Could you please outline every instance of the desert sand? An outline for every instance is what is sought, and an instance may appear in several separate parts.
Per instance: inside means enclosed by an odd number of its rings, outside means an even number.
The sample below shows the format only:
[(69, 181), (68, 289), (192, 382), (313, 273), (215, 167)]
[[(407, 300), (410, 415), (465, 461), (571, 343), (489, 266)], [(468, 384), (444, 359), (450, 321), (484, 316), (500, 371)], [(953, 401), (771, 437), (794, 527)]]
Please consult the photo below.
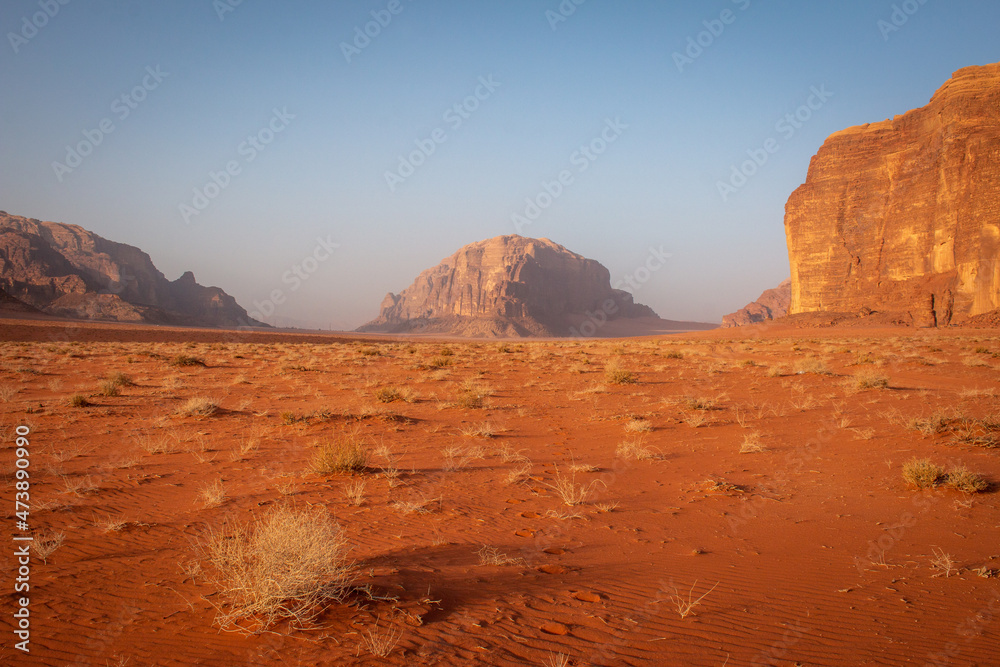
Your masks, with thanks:
[[(623, 340), (465, 341), (329, 334), (252, 333), (0, 319), (0, 411), (4, 520), (14, 527), (15, 428), (30, 428), (30, 532), (46, 553), (31, 555), (31, 654), (17, 652), (9, 613), (3, 616), (0, 663), (39, 665), (996, 665), (1000, 633), (1000, 526), (996, 488), (1000, 478), (1000, 336), (990, 329), (794, 329), (780, 325)], [(260, 525), (281, 506), (330, 522), (349, 551), (346, 587), (303, 627), (279, 618), (261, 633), (259, 618), (225, 623), (232, 604), (204, 546), (211, 538)], [(317, 452), (344, 441), (365, 449), (368, 461), (354, 472), (316, 472)], [(916, 458), (939, 465), (922, 489), (904, 479), (903, 467)], [(17, 568), (9, 542), (1, 562), (8, 574)], [(4, 575), (13, 606), (12, 576)]]

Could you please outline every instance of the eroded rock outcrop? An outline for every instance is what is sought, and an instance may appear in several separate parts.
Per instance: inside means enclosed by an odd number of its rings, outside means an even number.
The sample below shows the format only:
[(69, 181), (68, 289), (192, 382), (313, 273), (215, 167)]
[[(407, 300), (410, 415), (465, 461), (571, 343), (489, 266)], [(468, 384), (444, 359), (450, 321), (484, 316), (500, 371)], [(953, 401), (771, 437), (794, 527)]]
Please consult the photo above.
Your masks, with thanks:
[(389, 293), (383, 300), (378, 318), (361, 327), (359, 331), (399, 333), (418, 332), (480, 337), (567, 336), (582, 330), (583, 323), (590, 321), (594, 334), (582, 331), (583, 335), (600, 335), (600, 322), (627, 318), (658, 318), (649, 307), (634, 303), (630, 293), (611, 288), (609, 271), (599, 263), (572, 252), (549, 240), (507, 235), (467, 245), (434, 267), (421, 273), (411, 286), (398, 295)]
[(787, 314), (791, 298), (791, 279), (786, 279), (775, 288), (764, 291), (758, 299), (736, 312), (723, 316), (721, 327), (728, 328), (748, 325), (768, 321), (782, 317)]
[(865, 315), (874, 312), (898, 312), (909, 316), (916, 325), (941, 325), (1000, 308), (1000, 64), (960, 69), (933, 97), (927, 106), (882, 122), (851, 128), (831, 135), (811, 161), (806, 182), (793, 193), (786, 206), (785, 225), (791, 269), (791, 313), (836, 312)]
[(189, 271), (175, 281), (169, 281), (155, 267), (147, 254), (135, 247), (109, 241), (78, 226), (52, 222), (44, 222), (0, 212), (0, 289), (16, 299), (51, 315), (115, 321), (214, 327), (267, 326), (250, 318), (232, 297), (219, 288), (199, 285)]

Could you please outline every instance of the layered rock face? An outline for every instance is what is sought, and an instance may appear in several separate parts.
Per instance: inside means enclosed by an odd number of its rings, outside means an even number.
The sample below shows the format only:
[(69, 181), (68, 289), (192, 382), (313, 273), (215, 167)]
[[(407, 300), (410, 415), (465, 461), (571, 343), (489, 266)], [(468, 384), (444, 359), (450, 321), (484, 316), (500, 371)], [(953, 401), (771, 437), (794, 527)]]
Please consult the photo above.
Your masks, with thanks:
[(169, 281), (155, 267), (147, 254), (134, 247), (109, 241), (78, 226), (35, 220), (0, 212), (0, 288), (12, 297), (51, 315), (115, 321), (214, 327), (265, 326), (249, 317), (233, 298), (217, 287), (205, 287), (198, 284), (189, 271), (175, 281)]
[(933, 97), (927, 106), (882, 122), (850, 128), (830, 136), (811, 161), (806, 182), (793, 193), (786, 206), (785, 225), (791, 271), (791, 314), (822, 311), (866, 314), (872, 311), (907, 313), (917, 325), (944, 325), (1000, 307), (1000, 94), (1000, 64), (960, 69)]
[(657, 318), (656, 314), (646, 306), (635, 304), (629, 293), (611, 288), (609, 271), (598, 262), (585, 258), (549, 240), (507, 235), (467, 245), (435, 267), (422, 272), (411, 286), (398, 295), (390, 293), (383, 300), (379, 317), (358, 330), (396, 333), (415, 332), (438, 333), (478, 337), (565, 336), (573, 334), (572, 327), (589, 317), (592, 322), (625, 318)]
[(775, 288), (764, 291), (758, 299), (736, 312), (723, 317), (721, 327), (730, 328), (764, 322), (783, 317), (787, 314), (791, 299), (791, 279), (786, 279)]

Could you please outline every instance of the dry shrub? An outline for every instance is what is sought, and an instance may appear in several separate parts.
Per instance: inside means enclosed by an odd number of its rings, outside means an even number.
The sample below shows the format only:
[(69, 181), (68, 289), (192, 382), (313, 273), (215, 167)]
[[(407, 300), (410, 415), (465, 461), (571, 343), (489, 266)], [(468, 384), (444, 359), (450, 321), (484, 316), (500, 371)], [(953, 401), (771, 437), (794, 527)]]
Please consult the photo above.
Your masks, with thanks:
[(859, 390), (878, 388), (888, 388), (889, 384), (889, 378), (885, 375), (872, 368), (867, 368), (856, 371), (854, 375), (854, 379), (855, 387)]
[(626, 432), (643, 433), (652, 432), (654, 429), (651, 423), (647, 420), (643, 418), (635, 418), (627, 422), (624, 427)]
[(950, 487), (966, 493), (979, 493), (987, 491), (990, 485), (984, 478), (963, 466), (958, 466), (950, 470), (947, 474), (945, 484)]
[(343, 533), (323, 509), (301, 510), (280, 504), (253, 522), (244, 526), (208, 532), (200, 546), (213, 567), (212, 582), (218, 586), (227, 601), (217, 606), (216, 622), (221, 628), (259, 633), (281, 620), (288, 620), (296, 627), (308, 626), (330, 602), (341, 599), (350, 581), (352, 566), (347, 560), (348, 547)]
[(468, 379), (463, 384), (459, 390), (457, 400), (459, 406), (470, 409), (479, 409), (487, 406), (487, 398), (492, 395), (493, 391), (489, 386), (474, 379)]
[(756, 453), (765, 451), (765, 447), (761, 440), (761, 433), (757, 431), (751, 431), (744, 436), (744, 439), (740, 449), (740, 453)]
[(934, 486), (944, 473), (944, 469), (928, 459), (920, 459), (914, 458), (904, 464), (902, 475), (906, 482), (918, 488), (930, 488)]
[(364, 471), (368, 466), (369, 450), (358, 434), (340, 434), (334, 440), (324, 443), (314, 456), (312, 463), (312, 471), (318, 474), (347, 473)]
[(177, 367), (201, 366), (205, 368), (206, 364), (202, 359), (199, 358), (181, 354), (174, 357), (170, 360), (169, 365)]
[(617, 384), (621, 385), (630, 384), (636, 384), (638, 381), (636, 375), (632, 372), (623, 368), (616, 363), (612, 363), (607, 366), (605, 370), (605, 381), (611, 384)]
[(178, 409), (177, 413), (182, 415), (193, 416), (202, 416), (207, 417), (216, 413), (219, 408), (219, 404), (215, 399), (204, 397), (192, 397), (185, 404)]
[(797, 374), (828, 374), (829, 370), (823, 361), (815, 357), (809, 357), (795, 361), (794, 369)]
[(84, 395), (77, 393), (72, 395), (69, 399), (69, 405), (72, 407), (89, 407), (91, 404)]

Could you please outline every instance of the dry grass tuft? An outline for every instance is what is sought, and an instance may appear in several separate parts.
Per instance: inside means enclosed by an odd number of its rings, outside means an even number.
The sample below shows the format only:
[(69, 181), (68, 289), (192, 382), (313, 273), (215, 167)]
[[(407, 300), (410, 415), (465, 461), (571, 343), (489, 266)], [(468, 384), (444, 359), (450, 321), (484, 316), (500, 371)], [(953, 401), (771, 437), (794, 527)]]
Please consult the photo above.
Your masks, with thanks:
[(223, 483), (221, 479), (218, 479), (213, 482), (202, 486), (199, 495), (205, 507), (213, 508), (221, 505), (224, 501), (226, 497), (226, 492)]
[(872, 368), (859, 369), (854, 374), (854, 386), (859, 390), (889, 388), (889, 377)]
[(640, 436), (623, 441), (616, 447), (616, 455), (627, 460), (651, 460), (659, 458), (659, 453), (652, 449), (645, 446), (644, 441)]
[(362, 634), (362, 642), (366, 649), (373, 655), (377, 657), (386, 657), (390, 655), (402, 634), (402, 630), (396, 630), (389, 628), (384, 631), (379, 631), (377, 619), (375, 626)]
[(369, 451), (367, 446), (357, 433), (341, 434), (331, 441), (325, 442), (315, 454), (311, 466), (312, 471), (321, 475), (337, 473), (347, 473), (362, 472), (368, 468)]
[(673, 593), (670, 598), (682, 619), (690, 615), (694, 608), (700, 605), (701, 601), (719, 585), (718, 581), (711, 589), (696, 599), (693, 596), (693, 591), (698, 581), (694, 581), (688, 594), (683, 595), (675, 588)]
[(508, 556), (502, 553), (494, 546), (484, 544), (477, 552), (480, 559), (480, 565), (487, 566), (505, 566), (521, 564), (524, 563), (522, 559)]
[(958, 466), (949, 470), (946, 476), (945, 483), (947, 486), (969, 494), (985, 492), (989, 489), (990, 485), (984, 478), (963, 466)]
[(652, 432), (654, 429), (652, 425), (648, 420), (642, 418), (630, 419), (625, 425), (623, 429), (627, 432), (634, 433), (645, 433)]
[(32, 551), (47, 564), (47, 558), (62, 545), (65, 537), (64, 533), (49, 531), (34, 536), (31, 546)]
[(227, 602), (217, 606), (216, 622), (224, 629), (235, 629), (246, 633), (265, 630), (280, 620), (288, 620), (296, 627), (308, 626), (331, 600), (341, 599), (349, 583), (352, 567), (346, 558), (348, 548), (341, 530), (322, 509), (300, 510), (280, 504), (250, 524), (236, 528), (208, 531), (200, 546), (213, 568), (212, 581), (219, 587)]
[(623, 368), (616, 362), (608, 365), (605, 369), (605, 380), (607, 383), (620, 385), (635, 384), (638, 382), (637, 376), (632, 372)]
[(479, 381), (472, 379), (468, 379), (463, 384), (459, 390), (456, 402), (461, 407), (469, 409), (479, 409), (484, 407), (488, 407), (488, 397), (492, 396), (493, 390), (487, 385)]
[(761, 433), (757, 431), (752, 431), (744, 436), (743, 442), (739, 451), (741, 454), (750, 453), (756, 453), (765, 451), (765, 447), (761, 441)]
[(902, 474), (904, 480), (908, 483), (919, 488), (930, 488), (934, 486), (944, 473), (944, 469), (928, 459), (920, 459), (914, 458), (904, 464)]
[(947, 579), (953, 571), (958, 569), (956, 562), (951, 554), (945, 553), (941, 548), (933, 548), (933, 556), (930, 560), (931, 568), (937, 572), (933, 577), (943, 576)]
[(595, 480), (585, 485), (575, 483), (575, 473), (569, 477), (564, 476), (556, 467), (556, 473), (553, 483), (546, 483), (546, 485), (553, 489), (565, 505), (570, 506), (574, 506), (582, 504), (590, 497), (594, 487), (598, 484), (604, 484), (599, 480)]
[(185, 367), (198, 366), (205, 367), (206, 363), (201, 359), (199, 358), (181, 354), (174, 357), (170, 360), (169, 365), (176, 367)]
[(355, 506), (359, 506), (363, 504), (365, 500), (365, 491), (366, 483), (361, 478), (353, 481), (345, 487), (344, 492), (346, 498), (351, 505)]
[(92, 405), (84, 395), (79, 393), (74, 393), (68, 400), (70, 406), (80, 408), (84, 407), (88, 407)]
[(182, 406), (177, 410), (177, 414), (189, 416), (199, 416), (206, 417), (211, 416), (217, 412), (219, 408), (219, 403), (215, 399), (206, 397), (192, 397)]

